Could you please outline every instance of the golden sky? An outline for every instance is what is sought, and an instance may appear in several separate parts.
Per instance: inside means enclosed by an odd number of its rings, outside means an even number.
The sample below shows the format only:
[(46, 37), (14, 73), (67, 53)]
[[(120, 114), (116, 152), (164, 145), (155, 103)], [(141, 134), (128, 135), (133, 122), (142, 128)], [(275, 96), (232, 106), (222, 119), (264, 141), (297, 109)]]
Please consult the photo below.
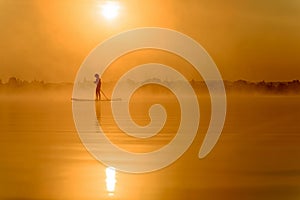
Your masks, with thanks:
[(109, 37), (122, 31), (140, 27), (154, 26), (174, 29), (190, 36), (200, 43), (208, 52), (216, 63), (224, 79), (230, 80), (245, 79), (254, 81), (263, 80), (285, 80), (300, 79), (300, 0), (226, 0), (166, 0), (162, 1), (156, 0), (128, 0), (120, 1), (122, 8), (118, 17), (111, 21), (105, 20), (99, 12), (99, 5), (104, 0), (0, 0), (0, 79), (6, 81), (11, 75), (28, 80), (36, 79), (54, 82), (66, 81), (71, 82), (75, 79), (76, 73), (84, 59), (95, 46)]

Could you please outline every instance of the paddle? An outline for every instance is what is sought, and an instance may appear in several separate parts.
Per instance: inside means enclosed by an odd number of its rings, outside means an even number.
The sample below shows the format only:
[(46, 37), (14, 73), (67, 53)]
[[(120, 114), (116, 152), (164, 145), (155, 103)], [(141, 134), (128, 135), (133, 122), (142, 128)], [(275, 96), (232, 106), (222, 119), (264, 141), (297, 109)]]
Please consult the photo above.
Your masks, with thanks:
[(109, 99), (101, 89), (100, 90), (102, 94), (103, 94), (107, 101), (121, 101), (122, 99), (121, 98)]

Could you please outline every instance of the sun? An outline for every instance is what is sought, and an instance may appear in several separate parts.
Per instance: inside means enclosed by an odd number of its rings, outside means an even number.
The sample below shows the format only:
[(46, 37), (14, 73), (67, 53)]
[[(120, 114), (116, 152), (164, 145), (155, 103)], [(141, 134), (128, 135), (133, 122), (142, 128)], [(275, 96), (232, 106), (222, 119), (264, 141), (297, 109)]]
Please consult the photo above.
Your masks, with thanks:
[(116, 1), (107, 1), (102, 5), (101, 6), (101, 12), (104, 17), (109, 20), (111, 20), (115, 18), (119, 15), (120, 6), (118, 2)]

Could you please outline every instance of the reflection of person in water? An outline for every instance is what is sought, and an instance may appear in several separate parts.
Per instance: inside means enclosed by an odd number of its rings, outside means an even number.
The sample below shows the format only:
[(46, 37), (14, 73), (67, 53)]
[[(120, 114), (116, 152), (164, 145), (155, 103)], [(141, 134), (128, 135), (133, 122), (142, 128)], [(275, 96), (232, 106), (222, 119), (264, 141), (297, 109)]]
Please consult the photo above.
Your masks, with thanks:
[(101, 92), (100, 94), (101, 90), (101, 79), (99, 75), (100, 74), (95, 74), (96, 81), (95, 79), (94, 83), (98, 86), (96, 86), (96, 100), (101, 100)]

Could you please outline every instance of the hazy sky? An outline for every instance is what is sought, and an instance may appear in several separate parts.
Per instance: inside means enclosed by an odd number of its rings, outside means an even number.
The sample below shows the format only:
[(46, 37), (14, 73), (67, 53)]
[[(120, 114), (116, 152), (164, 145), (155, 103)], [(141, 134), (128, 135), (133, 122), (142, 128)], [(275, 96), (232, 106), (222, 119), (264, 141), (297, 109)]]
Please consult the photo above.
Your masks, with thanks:
[(104, 1), (94, 0), (0, 0), (0, 79), (6, 81), (11, 76), (16, 76), (22, 79), (30, 80), (35, 79), (55, 82), (66, 81), (72, 82), (75, 78), (76, 73), (84, 59), (95, 46), (110, 36), (123, 31), (138, 27), (153, 26), (170, 28), (184, 33), (195, 39), (205, 48), (215, 61), (224, 79), (233, 80), (241, 79), (254, 80), (283, 80), (300, 79), (300, 0), (294, 0), (166, 0), (162, 1), (156, 0), (129, 0), (121, 1), (122, 7), (119, 17), (111, 21), (105, 20), (99, 12), (99, 4)]

